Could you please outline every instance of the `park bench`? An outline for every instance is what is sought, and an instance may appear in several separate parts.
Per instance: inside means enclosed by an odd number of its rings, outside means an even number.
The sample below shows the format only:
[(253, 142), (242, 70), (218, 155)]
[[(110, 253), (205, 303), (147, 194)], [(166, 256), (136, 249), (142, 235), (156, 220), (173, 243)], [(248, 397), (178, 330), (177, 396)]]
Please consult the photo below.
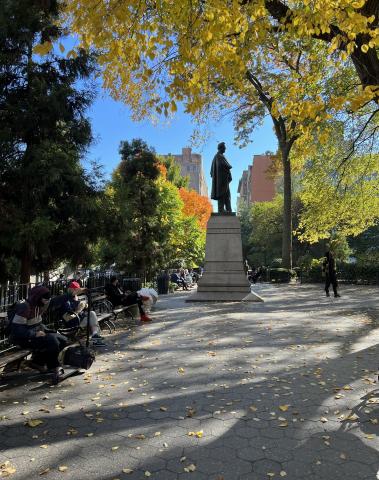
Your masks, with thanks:
[(139, 304), (133, 304), (126, 306), (120, 305), (113, 307), (114, 322), (115, 321), (116, 321), (119, 315), (123, 314), (124, 313), (126, 314), (134, 321), (133, 309), (139, 306), (137, 305)]
[(116, 325), (112, 319), (114, 316), (113, 308), (112, 304), (108, 301), (106, 296), (103, 291), (96, 291), (88, 293), (91, 295), (91, 299), (92, 309), (96, 312), (98, 320), (100, 327), (106, 326), (111, 334), (116, 329)]
[[(106, 296), (102, 292), (96, 291), (91, 291), (87, 294), (79, 295), (78, 298), (79, 301), (84, 301), (91, 304), (90, 308), (96, 313), (100, 328), (107, 327), (110, 333), (115, 330), (116, 326), (112, 320), (113, 314), (112, 305), (107, 301)], [(59, 332), (68, 337), (71, 341), (75, 341), (79, 337), (81, 337), (85, 330), (79, 326), (68, 327), (63, 319), (53, 311), (50, 314), (50, 322), (56, 325)]]
[(133, 309), (139, 305), (137, 303), (125, 306), (123, 305), (113, 305), (105, 294), (104, 295), (98, 294), (99, 295), (94, 297), (94, 301), (99, 302), (97, 301), (103, 302), (106, 306), (107, 310), (112, 312), (113, 316), (113, 321), (110, 322), (116, 327), (115, 323), (120, 315), (125, 313), (134, 321)]
[[(5, 321), (7, 316), (7, 312), (0, 312), (0, 373), (20, 372), (22, 362), (34, 352), (30, 349), (24, 349), (11, 343), (9, 338), (5, 333)], [(60, 326), (58, 313), (55, 311), (49, 311), (44, 314), (44, 325), (62, 332)], [(81, 369), (74, 367), (64, 366), (65, 370), (64, 374), (60, 376), (58, 381), (60, 382), (74, 375), (80, 373)], [(68, 336), (70, 341), (75, 342), (76, 338)], [(43, 374), (48, 378), (50, 374)], [(52, 379), (53, 384), (56, 383), (55, 379)]]
[(24, 360), (32, 353), (30, 349), (23, 349), (15, 345), (12, 345), (9, 339), (5, 334), (5, 321), (7, 317), (7, 312), (0, 312), (0, 370), (4, 370), (8, 365), (14, 365), (17, 370), (19, 370), (22, 362)]

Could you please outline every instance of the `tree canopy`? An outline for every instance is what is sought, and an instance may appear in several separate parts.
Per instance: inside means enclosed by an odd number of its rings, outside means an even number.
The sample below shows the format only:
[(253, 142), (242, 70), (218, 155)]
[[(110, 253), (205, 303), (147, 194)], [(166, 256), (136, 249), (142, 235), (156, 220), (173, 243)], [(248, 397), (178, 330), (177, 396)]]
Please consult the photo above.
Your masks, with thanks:
[[(100, 241), (99, 252), (101, 263), (109, 265), (115, 263), (121, 271), (139, 273), (151, 272), (157, 269), (180, 265), (194, 266), (203, 260), (205, 245), (205, 233), (200, 224), (204, 219), (206, 208), (200, 205), (195, 208), (185, 195), (180, 194), (179, 186), (186, 183), (185, 179), (178, 174), (176, 167), (171, 161), (163, 165), (161, 157), (156, 156), (142, 139), (134, 139), (130, 141), (121, 141), (120, 148), (121, 162), (113, 173), (112, 179), (106, 187), (107, 209), (109, 215), (108, 222), (108, 236)], [(196, 194), (198, 200), (203, 198)]]
[[(359, 105), (363, 105), (367, 100), (376, 98), (379, 85), (379, 63), (377, 50), (379, 46), (379, 8), (376, 0), (336, 0), (325, 4), (324, 0), (305, 0), (284, 2), (280, 0), (213, 0), (206, 2), (184, 2), (177, 0), (170, 2), (136, 2), (132, 0), (72, 0), (66, 4), (67, 17), (74, 32), (80, 36), (83, 46), (101, 48), (100, 62), (104, 70), (104, 85), (111, 90), (114, 96), (132, 105), (135, 111), (143, 115), (153, 109), (162, 112), (176, 111), (176, 101), (185, 101), (188, 112), (195, 112), (205, 103), (216, 84), (226, 83), (237, 85), (244, 81), (247, 67), (252, 55), (258, 54), (262, 46), (275, 34), (297, 41), (315, 40), (320, 45), (325, 44), (332, 64), (342, 67), (350, 56), (363, 90), (348, 93), (349, 98), (360, 97)], [(318, 56), (321, 61), (324, 55), (323, 50)]]
[[(0, 267), (5, 277), (10, 273), (7, 266), (11, 258), (16, 258), (21, 265), (21, 281), (28, 282), (33, 267), (40, 271), (51, 268), (62, 260), (84, 263), (88, 259), (89, 247), (100, 233), (99, 210), (100, 205), (99, 176), (84, 171), (81, 161), (92, 139), (91, 127), (85, 113), (93, 98), (92, 87), (85, 82), (94, 71), (95, 65), (93, 57), (82, 50), (73, 58), (62, 58), (52, 52), (48, 57), (36, 58), (31, 51), (43, 38), (58, 39), (63, 33), (55, 24), (58, 14), (57, 2), (32, 2), (25, 0), (0, 2), (0, 42), (2, 46), (0, 60), (0, 209), (2, 219), (0, 241)], [(77, 84), (79, 78), (82, 82), (80, 89)]]

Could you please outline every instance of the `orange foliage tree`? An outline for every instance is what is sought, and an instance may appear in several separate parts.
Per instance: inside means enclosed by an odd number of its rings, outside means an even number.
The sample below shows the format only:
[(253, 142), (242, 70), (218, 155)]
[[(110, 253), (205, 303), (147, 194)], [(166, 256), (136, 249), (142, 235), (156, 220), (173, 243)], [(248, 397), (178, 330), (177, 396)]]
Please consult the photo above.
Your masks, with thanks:
[(179, 189), (180, 196), (184, 203), (183, 212), (186, 216), (192, 216), (196, 217), (198, 221), (201, 228), (205, 230), (207, 222), (211, 214), (212, 210), (212, 206), (210, 200), (206, 197), (199, 194), (194, 190), (188, 190), (184, 188)]

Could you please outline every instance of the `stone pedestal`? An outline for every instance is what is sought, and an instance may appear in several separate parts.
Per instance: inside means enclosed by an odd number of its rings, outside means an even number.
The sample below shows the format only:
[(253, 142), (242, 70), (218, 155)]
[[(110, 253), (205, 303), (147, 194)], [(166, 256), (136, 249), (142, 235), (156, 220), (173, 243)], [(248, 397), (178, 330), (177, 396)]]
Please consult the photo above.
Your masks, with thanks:
[(237, 301), (245, 301), (260, 302), (264, 300), (258, 295), (251, 292), (250, 282), (246, 278), (243, 262), (242, 252), (241, 229), (239, 218), (234, 213), (230, 214), (221, 214), (213, 213), (210, 218), (207, 225), (205, 263), (203, 277), (199, 280), (197, 291), (185, 300), (188, 302), (201, 302), (222, 301), (226, 302)]

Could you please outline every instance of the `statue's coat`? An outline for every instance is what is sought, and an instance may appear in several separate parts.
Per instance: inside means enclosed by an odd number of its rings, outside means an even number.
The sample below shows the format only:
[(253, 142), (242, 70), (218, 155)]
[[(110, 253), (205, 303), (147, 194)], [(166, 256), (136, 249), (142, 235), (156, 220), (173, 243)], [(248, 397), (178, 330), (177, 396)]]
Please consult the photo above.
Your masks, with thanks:
[(231, 173), (230, 171), (232, 167), (228, 162), (225, 157), (220, 151), (214, 157), (212, 163), (211, 170), (210, 174), (212, 178), (212, 182), (211, 199), (218, 200), (224, 198), (228, 194), (229, 184), (232, 179)]

